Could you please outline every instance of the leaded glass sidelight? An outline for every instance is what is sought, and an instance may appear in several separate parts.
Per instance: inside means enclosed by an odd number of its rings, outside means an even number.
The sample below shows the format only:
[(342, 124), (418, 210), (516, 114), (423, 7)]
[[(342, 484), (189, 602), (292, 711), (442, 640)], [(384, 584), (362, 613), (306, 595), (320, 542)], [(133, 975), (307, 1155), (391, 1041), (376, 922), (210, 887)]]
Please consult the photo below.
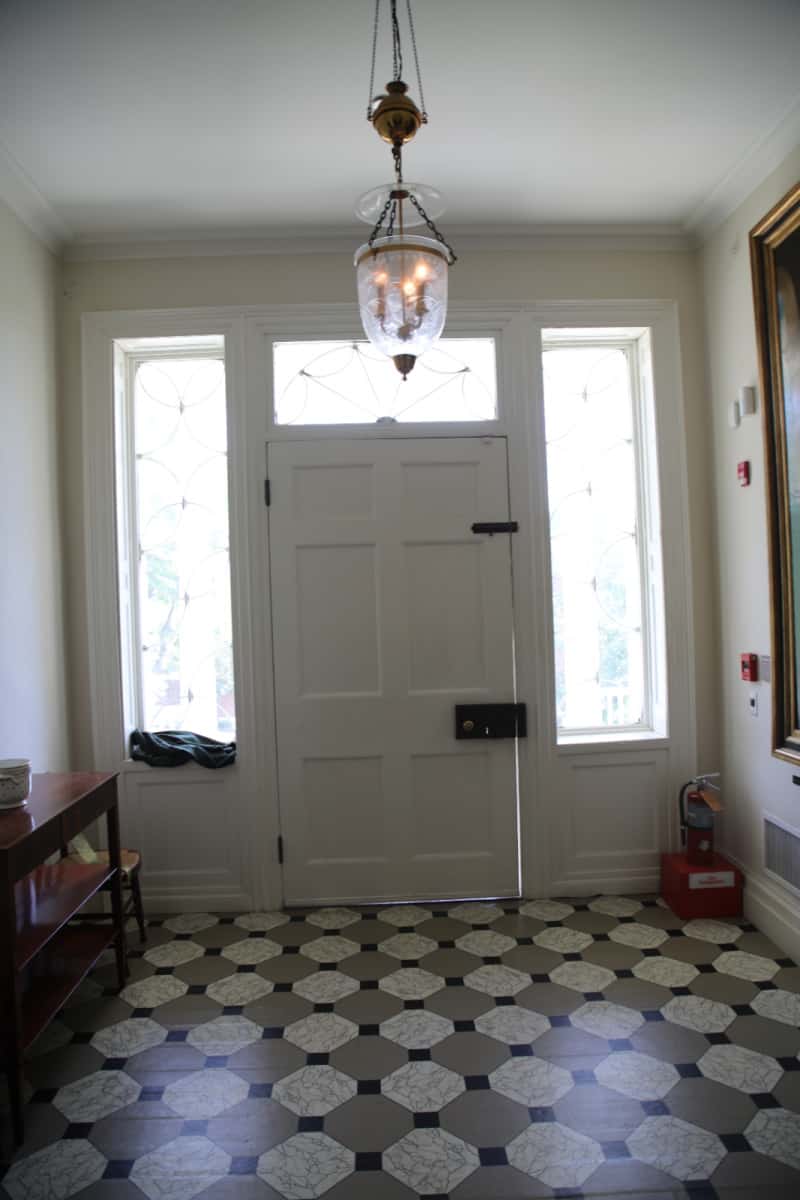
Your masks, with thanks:
[(184, 729), (230, 741), (235, 735), (230, 581), (225, 371), (223, 359), (215, 355), (157, 356), (130, 360), (132, 406), (128, 416), (130, 503), (133, 542), (132, 567), (139, 566), (135, 603), (139, 658), (139, 720), (148, 730)]
[(651, 687), (652, 644), (648, 606), (648, 556), (644, 458), (635, 340), (604, 338), (594, 343), (587, 339), (543, 345), (543, 364), (551, 552), (557, 725), (561, 733), (649, 728), (652, 720)]

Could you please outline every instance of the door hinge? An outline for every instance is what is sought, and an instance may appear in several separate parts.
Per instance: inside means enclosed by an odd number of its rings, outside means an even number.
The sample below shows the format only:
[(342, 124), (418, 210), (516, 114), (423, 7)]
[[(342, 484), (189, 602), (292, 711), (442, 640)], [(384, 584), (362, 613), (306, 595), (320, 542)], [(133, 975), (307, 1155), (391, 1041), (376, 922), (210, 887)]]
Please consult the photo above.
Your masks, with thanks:
[(264, 502), (268, 508), (271, 504), (271, 482), (269, 478), (265, 478), (264, 483)]
[(277, 853), (278, 861), (279, 865), (282, 865), (284, 861), (284, 853), (283, 840), (282, 836), (278, 836), (277, 841)]
[(473, 533), (478, 534), (487, 534), (491, 536), (497, 533), (517, 533), (519, 528), (518, 522), (514, 521), (506, 521), (504, 522), (481, 522), (473, 523), (471, 527)]

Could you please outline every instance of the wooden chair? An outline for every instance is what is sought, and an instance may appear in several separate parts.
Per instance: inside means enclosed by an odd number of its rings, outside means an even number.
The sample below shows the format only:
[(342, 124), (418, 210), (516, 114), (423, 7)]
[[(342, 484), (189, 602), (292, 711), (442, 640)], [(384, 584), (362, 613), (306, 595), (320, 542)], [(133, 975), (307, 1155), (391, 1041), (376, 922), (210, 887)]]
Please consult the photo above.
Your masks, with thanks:
[[(121, 855), (123, 895), (124, 899), (124, 918), (134, 915), (137, 924), (141, 943), (146, 943), (146, 925), (143, 908), (140, 885), (141, 855), (137, 850), (121, 849)], [(105, 864), (109, 863), (109, 852), (94, 850), (84, 836), (80, 835), (66, 847), (66, 856), (76, 862)], [(103, 890), (107, 890), (110, 885), (106, 883)], [(103, 916), (98, 913), (93, 919)]]

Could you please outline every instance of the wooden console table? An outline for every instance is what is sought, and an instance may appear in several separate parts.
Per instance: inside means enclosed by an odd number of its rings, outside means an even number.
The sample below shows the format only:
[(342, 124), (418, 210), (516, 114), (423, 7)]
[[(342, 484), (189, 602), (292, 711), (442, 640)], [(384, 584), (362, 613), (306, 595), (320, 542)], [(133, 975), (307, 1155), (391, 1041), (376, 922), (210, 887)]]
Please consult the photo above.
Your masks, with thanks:
[[(116, 774), (35, 774), (26, 807), (0, 811), (0, 1048), (8, 1075), (14, 1134), (17, 1145), (24, 1139), (23, 1092), (23, 1053), (65, 1003), (106, 948), (114, 945), (119, 988), (124, 985), (127, 969), (121, 886), (119, 830)], [(105, 813), (107, 822), (109, 863), (84, 864), (65, 859), (49, 866), (43, 861), (61, 850), (74, 836)], [(69, 924), (71, 918), (107, 883), (111, 894), (112, 922)]]

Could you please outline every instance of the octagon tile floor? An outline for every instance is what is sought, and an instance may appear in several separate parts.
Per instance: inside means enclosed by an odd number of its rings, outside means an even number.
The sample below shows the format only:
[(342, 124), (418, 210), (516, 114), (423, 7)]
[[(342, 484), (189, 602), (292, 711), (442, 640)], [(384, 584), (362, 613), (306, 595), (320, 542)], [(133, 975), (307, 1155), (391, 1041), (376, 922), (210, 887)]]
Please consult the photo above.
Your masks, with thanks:
[(130, 981), (117, 995), (111, 965), (100, 965), (29, 1053), (26, 1145), (1, 1168), (3, 1200), (193, 1200), (297, 1200), (325, 1195), (331, 1200), (411, 1200), (416, 1197), (486, 1200), (554, 1196), (771, 1200), (800, 1198), (800, 968), (747, 922), (679, 920), (655, 898), (599, 897), (591, 900), (478, 903), (224, 915), (191, 914), (150, 921), (146, 948), (133, 944)]

